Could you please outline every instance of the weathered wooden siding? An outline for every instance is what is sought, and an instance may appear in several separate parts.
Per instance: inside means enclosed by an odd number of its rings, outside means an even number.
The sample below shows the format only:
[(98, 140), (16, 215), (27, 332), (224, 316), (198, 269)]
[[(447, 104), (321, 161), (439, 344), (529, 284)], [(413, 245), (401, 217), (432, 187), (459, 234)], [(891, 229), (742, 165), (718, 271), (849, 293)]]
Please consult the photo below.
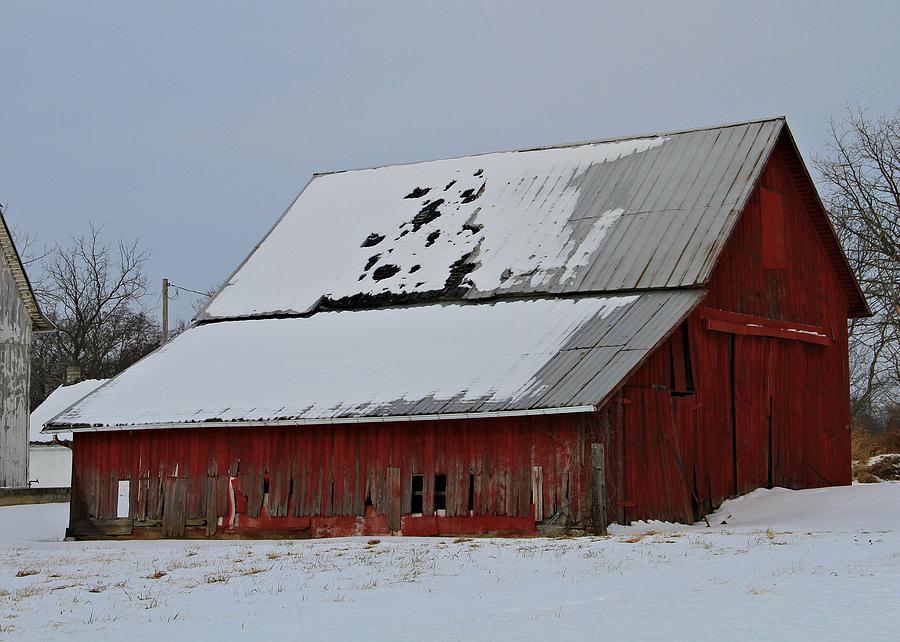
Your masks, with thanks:
[(31, 335), (31, 320), (24, 304), (17, 284), (6, 262), (0, 256), (0, 486), (21, 487), (27, 485), (27, 459), (29, 403), (28, 387), (29, 381), (29, 354)]
[[(767, 485), (801, 488), (850, 483), (849, 390), (847, 367), (847, 300), (793, 182), (786, 160), (787, 147), (778, 145), (713, 274), (706, 298), (684, 325), (688, 334), (694, 394), (673, 394), (674, 378), (673, 360), (679, 361), (680, 330), (643, 364), (622, 388), (623, 429), (612, 451), (622, 453), (623, 493), (611, 509), (616, 520), (655, 518), (685, 520), (711, 510), (727, 498)], [(749, 336), (709, 330), (703, 312), (709, 308), (821, 327), (829, 340), (827, 345), (763, 336)]]
[[(218, 534), (291, 531), (316, 535), (387, 532), (393, 500), (399, 501), (403, 534), (503, 532), (512, 533), (535, 532), (532, 489), (534, 466), (541, 466), (543, 518), (548, 519), (559, 512), (560, 523), (589, 521), (590, 497), (585, 462), (587, 444), (603, 429), (598, 416), (591, 413), (513, 418), (259, 428), (187, 429), (81, 433), (75, 435), (72, 522), (75, 529), (86, 519), (116, 519), (118, 481), (130, 480), (130, 517), (146, 535), (184, 535), (186, 525), (223, 520)], [(434, 475), (447, 475), (446, 516), (434, 519)], [(410, 517), (412, 475), (423, 475), (424, 489), (422, 517)], [(399, 469), (399, 496), (388, 485), (392, 468)]]

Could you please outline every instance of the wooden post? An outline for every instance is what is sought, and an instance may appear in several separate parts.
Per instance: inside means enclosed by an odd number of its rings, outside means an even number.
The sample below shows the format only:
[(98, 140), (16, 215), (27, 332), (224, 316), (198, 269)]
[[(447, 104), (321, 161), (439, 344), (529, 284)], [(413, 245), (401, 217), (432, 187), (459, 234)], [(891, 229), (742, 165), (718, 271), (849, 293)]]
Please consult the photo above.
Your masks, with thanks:
[(542, 466), (532, 466), (532, 493), (533, 503), (535, 507), (535, 521), (540, 522), (544, 520), (543, 511), (543, 499)]
[(211, 537), (216, 534), (218, 517), (216, 488), (217, 482), (216, 477), (212, 475), (208, 475), (205, 479), (204, 491), (205, 495), (205, 501), (206, 533), (207, 537)]
[(592, 528), (594, 535), (607, 535), (606, 489), (605, 458), (604, 443), (592, 443), (591, 448), (591, 494)]
[(400, 469), (397, 467), (389, 467), (387, 470), (387, 507), (388, 529), (392, 532), (397, 532), (401, 530), (401, 502), (402, 498), (400, 478)]
[(162, 293), (161, 297), (162, 311), (161, 344), (162, 345), (166, 343), (168, 338), (168, 306), (169, 298), (168, 294), (169, 286), (169, 282), (167, 278), (162, 278)]

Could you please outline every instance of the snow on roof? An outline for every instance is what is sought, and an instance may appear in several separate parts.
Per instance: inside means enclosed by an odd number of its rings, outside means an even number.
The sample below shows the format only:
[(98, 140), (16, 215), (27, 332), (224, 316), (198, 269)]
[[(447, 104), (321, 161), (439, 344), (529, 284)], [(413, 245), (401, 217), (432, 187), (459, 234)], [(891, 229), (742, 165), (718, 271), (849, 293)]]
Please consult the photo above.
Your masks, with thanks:
[[(40, 432), (46, 422), (102, 385), (106, 380), (91, 379), (67, 386), (60, 386), (55, 390), (31, 413), (30, 418), (29, 441), (34, 442), (49, 442), (53, 441), (53, 435), (44, 434)], [(61, 439), (71, 439), (71, 435), (66, 433), (57, 435)]]
[(322, 423), (342, 419), (557, 409), (585, 410), (603, 399), (701, 298), (701, 291), (672, 291), (623, 296), (539, 299), (473, 304), (439, 304), (357, 311), (322, 312), (309, 317), (220, 322), (194, 326), (51, 421), (54, 428), (105, 429), (127, 425), (158, 427), (197, 423), (248, 422)]
[(307, 423), (396, 417), (584, 410), (602, 402), (701, 299), (702, 288), (767, 159), (786, 126), (779, 118), (704, 129), (317, 175), (198, 316), (198, 324), (52, 420), (54, 428), (99, 429), (255, 422)]
[(775, 119), (715, 128), (569, 146), (490, 154), (321, 175), (316, 176), (198, 318), (208, 320), (279, 314), (304, 314), (317, 309), (355, 306), (365, 302), (488, 298), (499, 294), (603, 292), (649, 288), (688, 287), (703, 284), (785, 121)]

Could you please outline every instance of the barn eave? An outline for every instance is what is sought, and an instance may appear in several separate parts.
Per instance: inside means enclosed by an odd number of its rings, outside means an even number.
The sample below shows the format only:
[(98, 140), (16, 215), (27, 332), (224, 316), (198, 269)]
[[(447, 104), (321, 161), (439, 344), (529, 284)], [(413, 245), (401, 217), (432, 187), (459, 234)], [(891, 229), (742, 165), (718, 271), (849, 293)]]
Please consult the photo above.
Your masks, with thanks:
[(0, 248), (11, 271), (23, 302), (32, 322), (33, 332), (45, 332), (57, 330), (55, 326), (43, 313), (18, 251), (13, 241), (11, 232), (0, 210)]

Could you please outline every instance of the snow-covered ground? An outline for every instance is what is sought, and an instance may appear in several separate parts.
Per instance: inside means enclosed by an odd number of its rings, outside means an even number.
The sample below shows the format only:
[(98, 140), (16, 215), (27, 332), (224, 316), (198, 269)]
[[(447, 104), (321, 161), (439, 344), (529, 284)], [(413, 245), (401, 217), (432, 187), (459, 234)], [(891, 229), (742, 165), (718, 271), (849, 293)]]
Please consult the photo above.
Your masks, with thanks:
[(900, 634), (900, 484), (872, 484), (804, 491), (762, 490), (726, 504), (710, 518), (711, 527), (650, 524), (615, 529), (609, 538), (544, 539), (354, 538), (308, 541), (260, 541), (60, 542), (68, 511), (63, 504), (0, 508), (0, 640), (243, 639), (636, 639), (896, 640)]

